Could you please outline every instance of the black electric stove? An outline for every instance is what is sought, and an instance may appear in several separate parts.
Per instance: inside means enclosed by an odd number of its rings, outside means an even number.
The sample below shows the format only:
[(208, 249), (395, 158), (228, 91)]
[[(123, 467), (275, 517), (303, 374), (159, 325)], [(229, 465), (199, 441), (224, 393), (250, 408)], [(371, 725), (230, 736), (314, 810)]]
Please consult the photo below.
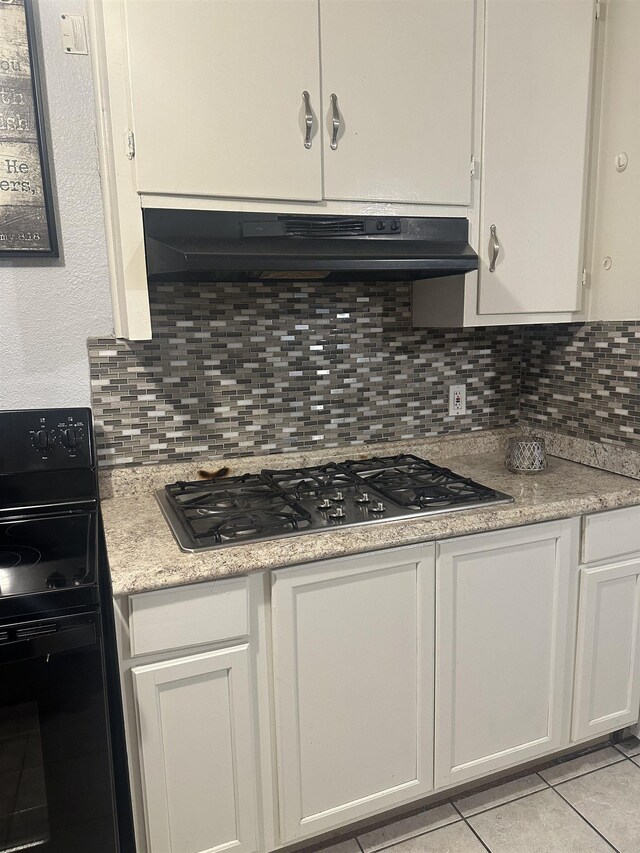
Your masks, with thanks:
[(260, 473), (212, 480), (174, 483), (157, 492), (157, 498), (181, 550), (197, 551), (352, 526), (398, 520), (511, 502), (513, 498), (416, 456), (405, 454), (399, 456), (363, 459), (296, 469), (264, 470)]
[(89, 409), (0, 411), (0, 766), (0, 853), (31, 849), (49, 853), (88, 851), (95, 853), (124, 853), (132, 850), (129, 803), (110, 587), (103, 552), (91, 417)]

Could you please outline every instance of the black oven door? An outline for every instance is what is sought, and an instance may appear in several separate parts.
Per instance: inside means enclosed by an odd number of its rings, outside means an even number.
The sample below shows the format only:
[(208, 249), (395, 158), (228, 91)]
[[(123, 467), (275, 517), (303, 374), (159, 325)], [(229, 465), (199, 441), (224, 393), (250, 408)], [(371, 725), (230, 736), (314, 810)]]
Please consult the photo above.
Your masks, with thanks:
[(116, 853), (113, 798), (103, 679), (103, 665), (97, 612), (0, 624), (0, 852), (32, 850), (44, 853)]

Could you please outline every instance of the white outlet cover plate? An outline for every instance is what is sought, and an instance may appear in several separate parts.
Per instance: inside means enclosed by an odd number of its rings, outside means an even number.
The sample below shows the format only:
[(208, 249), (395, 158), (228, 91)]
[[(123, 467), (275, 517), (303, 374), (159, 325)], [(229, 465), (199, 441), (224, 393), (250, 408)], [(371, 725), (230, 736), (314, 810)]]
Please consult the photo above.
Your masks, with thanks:
[(466, 384), (449, 385), (449, 416), (461, 416), (466, 414)]

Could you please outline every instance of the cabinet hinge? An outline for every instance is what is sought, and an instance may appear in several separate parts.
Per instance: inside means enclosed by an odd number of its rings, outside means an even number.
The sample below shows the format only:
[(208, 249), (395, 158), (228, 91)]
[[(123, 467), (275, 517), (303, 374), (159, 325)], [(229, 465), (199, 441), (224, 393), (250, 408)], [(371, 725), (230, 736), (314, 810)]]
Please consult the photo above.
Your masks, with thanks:
[(470, 173), (473, 178), (476, 174), (477, 170), (479, 166), (479, 160), (474, 156), (471, 157), (470, 172)]
[(127, 130), (125, 133), (125, 151), (127, 159), (132, 160), (135, 156), (135, 140), (133, 131)]
[(581, 282), (583, 287), (587, 287), (588, 285), (588, 272), (586, 268), (583, 268)]
[(595, 7), (595, 16), (596, 20), (599, 20), (602, 16), (602, 4), (600, 0), (596, 0)]

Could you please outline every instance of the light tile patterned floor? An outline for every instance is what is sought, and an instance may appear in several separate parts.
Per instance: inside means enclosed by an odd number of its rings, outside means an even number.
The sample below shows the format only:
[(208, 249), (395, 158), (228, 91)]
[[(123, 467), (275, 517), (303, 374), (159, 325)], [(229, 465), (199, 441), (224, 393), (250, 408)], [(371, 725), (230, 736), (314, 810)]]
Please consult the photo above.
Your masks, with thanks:
[(614, 746), (606, 746), (578, 757), (542, 766), (538, 771), (490, 787), (484, 786), (464, 796), (404, 818), (394, 820), (353, 838), (323, 849), (320, 853), (372, 853), (383, 850), (393, 853), (544, 853), (640, 853), (640, 740), (632, 738)]

